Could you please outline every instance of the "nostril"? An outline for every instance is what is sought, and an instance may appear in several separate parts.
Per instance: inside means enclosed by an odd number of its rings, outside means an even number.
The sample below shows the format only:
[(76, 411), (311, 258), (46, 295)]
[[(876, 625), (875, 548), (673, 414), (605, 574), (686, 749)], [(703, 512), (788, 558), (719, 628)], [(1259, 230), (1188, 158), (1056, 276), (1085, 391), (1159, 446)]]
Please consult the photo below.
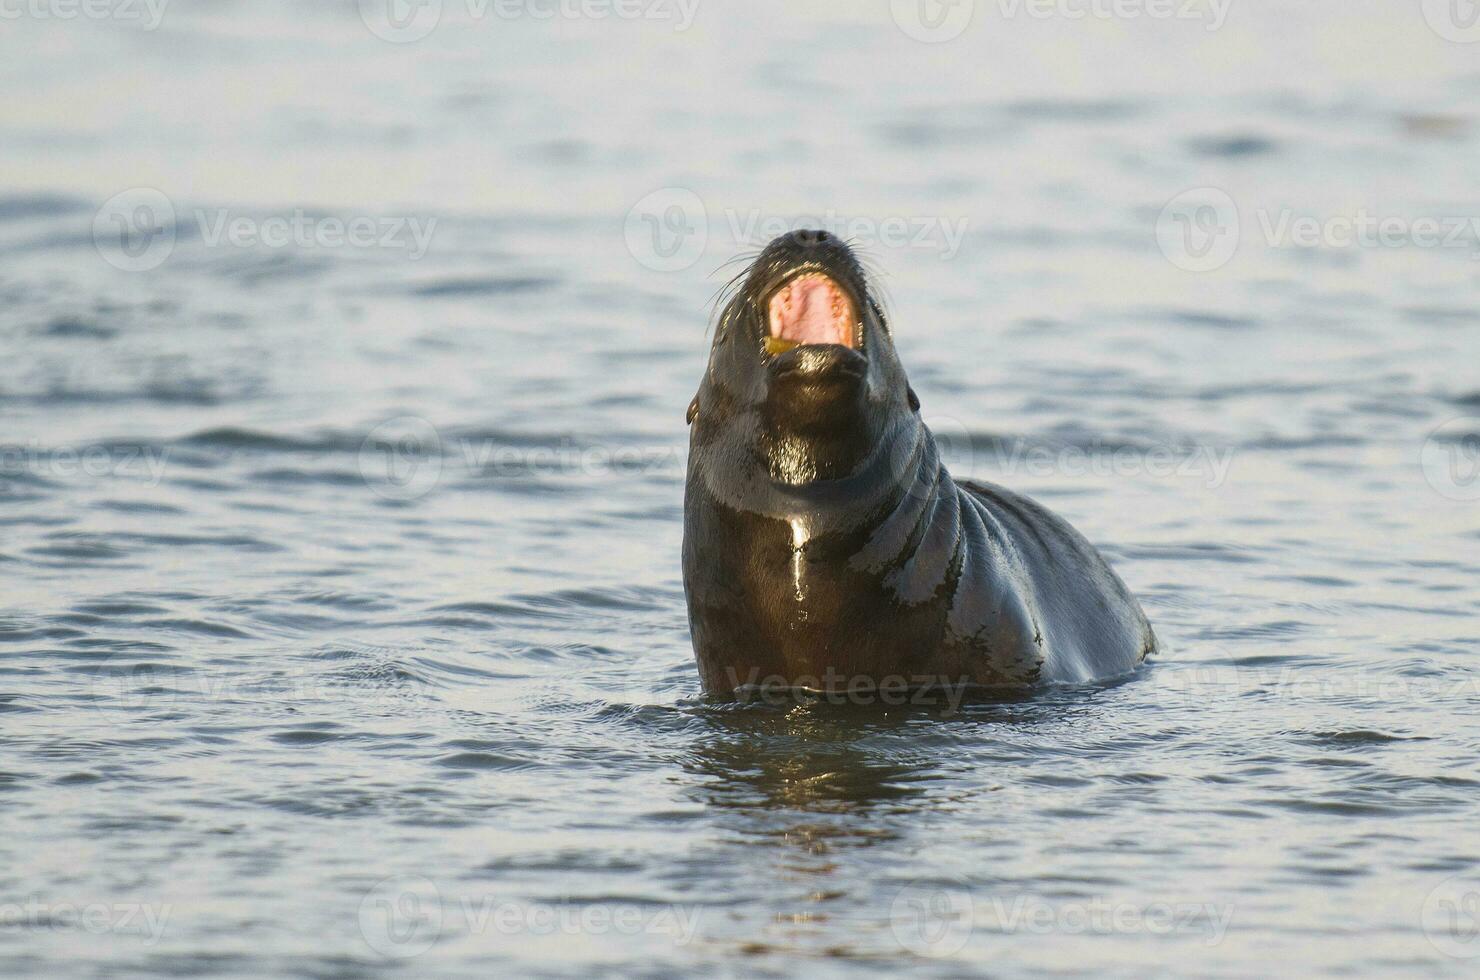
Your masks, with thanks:
[(801, 230), (796, 233), (796, 239), (800, 244), (808, 246), (815, 246), (824, 244), (832, 241), (832, 237), (829, 232), (822, 230)]

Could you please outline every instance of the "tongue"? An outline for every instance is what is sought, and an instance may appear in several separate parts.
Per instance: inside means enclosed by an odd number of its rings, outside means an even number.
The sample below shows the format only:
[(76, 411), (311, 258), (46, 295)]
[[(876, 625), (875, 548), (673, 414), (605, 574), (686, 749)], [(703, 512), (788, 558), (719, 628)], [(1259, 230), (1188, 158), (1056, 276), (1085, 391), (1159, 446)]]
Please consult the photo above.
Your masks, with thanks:
[(774, 338), (796, 344), (837, 344), (852, 347), (854, 316), (850, 299), (832, 279), (823, 274), (803, 276), (793, 280), (777, 292), (770, 301), (770, 336)]

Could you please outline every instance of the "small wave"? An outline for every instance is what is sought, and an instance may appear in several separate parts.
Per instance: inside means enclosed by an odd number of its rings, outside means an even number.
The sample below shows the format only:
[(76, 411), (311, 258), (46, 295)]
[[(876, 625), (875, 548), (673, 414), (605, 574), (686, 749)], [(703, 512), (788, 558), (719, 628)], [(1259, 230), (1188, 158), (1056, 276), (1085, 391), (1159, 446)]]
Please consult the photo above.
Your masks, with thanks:
[(1113, 122), (1127, 120), (1143, 114), (1146, 106), (1142, 103), (1125, 100), (1086, 100), (1045, 98), (1020, 100), (1006, 104), (1003, 108), (1008, 115), (1026, 119), (1059, 122)]
[(250, 638), (251, 634), (236, 627), (222, 622), (191, 618), (163, 618), (144, 621), (141, 625), (155, 629), (221, 638), (234, 638), (243, 639)]
[(36, 328), (34, 332), (36, 336), (60, 338), (94, 339), (98, 340), (114, 338), (118, 332), (115, 328), (103, 326), (93, 321), (73, 316), (59, 316)]
[(481, 752), (462, 752), (442, 757), (437, 760), (437, 765), (447, 768), (474, 770), (523, 770), (543, 767), (537, 760), (479, 751)]
[[(301, 452), (313, 452), (348, 448), (348, 444), (341, 440), (326, 438), (316, 440), (300, 438), (236, 427), (220, 427), (201, 431), (178, 440), (179, 444), (231, 449), (266, 449)], [(353, 448), (359, 449), (358, 441)]]
[(1145, 560), (1163, 560), (1206, 561), (1241, 564), (1259, 563), (1266, 559), (1233, 546), (1211, 542), (1188, 542), (1179, 544), (1173, 543), (1154, 545), (1124, 545), (1118, 550), (1126, 559)]
[(366, 482), (364, 475), (358, 471), (328, 469), (322, 470), (312, 470), (288, 467), (277, 467), (255, 472), (251, 475), (251, 479), (276, 484), (336, 486), (334, 487), (352, 487), (363, 486)]
[(1194, 154), (1207, 157), (1240, 158), (1268, 155), (1274, 153), (1278, 144), (1272, 139), (1255, 134), (1234, 134), (1236, 135), (1198, 137), (1189, 141), (1187, 145)]
[(96, 600), (77, 604), (72, 607), (78, 612), (108, 617), (160, 614), (167, 612), (166, 608), (157, 604), (127, 601)]
[(27, 548), (26, 553), (34, 556), (89, 560), (105, 560), (125, 557), (128, 553), (125, 549), (103, 538), (76, 532), (65, 532), (47, 536), (50, 543)]
[(1200, 310), (1178, 309), (1161, 309), (1149, 311), (1145, 314), (1151, 318), (1184, 326), (1225, 330), (1238, 330), (1251, 329), (1261, 326), (1261, 321), (1256, 318), (1218, 313)]
[(290, 601), (301, 604), (358, 610), (388, 610), (396, 607), (393, 597), (386, 595), (377, 595), (331, 591), (314, 591), (302, 593), (290, 593), (285, 597)]
[(552, 277), (532, 276), (511, 276), (507, 277), (495, 277), (447, 279), (416, 285), (411, 288), (412, 295), (424, 298), (464, 297), (517, 294), (544, 291), (558, 285), (560, 280)]
[(80, 199), (53, 195), (25, 195), (19, 196), (0, 197), (0, 222), (7, 222), (52, 217), (83, 212), (90, 209), (88, 204)]
[(78, 771), (61, 776), (52, 781), (57, 785), (90, 785), (105, 781), (105, 777), (97, 773)]
[(1304, 741), (1310, 744), (1326, 747), (1353, 746), (1371, 746), (1410, 741), (1428, 741), (1428, 736), (1414, 736), (1400, 735), (1365, 729), (1353, 729), (1349, 730), (1332, 730), (1301, 733)]
[(1459, 307), (1412, 306), (1402, 308), (1401, 312), (1409, 320), (1431, 326), (1456, 326), (1473, 323), (1480, 317), (1474, 309)]
[(101, 500), (93, 505), (96, 509), (128, 514), (175, 515), (182, 515), (186, 513), (185, 509), (173, 505), (156, 502), (146, 501), (114, 500)]
[(304, 746), (311, 746), (353, 737), (353, 735), (341, 732), (311, 729), (295, 729), (287, 731), (273, 733), (269, 738), (273, 741), (283, 745)]
[(376, 663), (353, 665), (329, 672), (326, 676), (329, 680), (353, 686), (380, 687), (429, 686), (430, 682), (427, 676), (401, 663), (393, 662), (380, 662)]
[(256, 553), (280, 552), (284, 550), (281, 546), (250, 535), (208, 535), (117, 533), (111, 538), (143, 545), (174, 548), (185, 547), (217, 547)]

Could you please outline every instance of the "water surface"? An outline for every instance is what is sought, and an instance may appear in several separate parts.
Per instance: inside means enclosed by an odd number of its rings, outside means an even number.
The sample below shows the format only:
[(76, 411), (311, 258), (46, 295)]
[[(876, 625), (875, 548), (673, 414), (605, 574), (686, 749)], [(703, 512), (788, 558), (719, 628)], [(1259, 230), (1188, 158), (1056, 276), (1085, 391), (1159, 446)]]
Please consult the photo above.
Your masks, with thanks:
[[(888, 4), (701, 4), (686, 31), (658, 18), (469, 19), (459, 4), (426, 39), (395, 45), (372, 36), (352, 4), (179, 4), (151, 32), (123, 22), (8, 21), (0, 119), (0, 452), (0, 814), (0, 971), (7, 976), (851, 975), (916, 970), (925, 975), (1107, 973), (1462, 975), (1475, 967), (1480, 813), (1476, 460), (1480, 390), (1474, 230), (1451, 246), (1297, 244), (1280, 217), (1469, 220), (1480, 106), (1473, 47), (1443, 41), (1422, 16), (1373, 1), (1236, 5), (1223, 21), (1034, 18), (985, 2), (955, 41), (922, 44), (895, 25)], [(996, 480), (1044, 501), (1098, 543), (1145, 605), (1166, 652), (1124, 683), (949, 708), (712, 705), (697, 690), (679, 572), (686, 406), (704, 367), (706, 319), (726, 261), (780, 228), (821, 221), (858, 238), (887, 291), (902, 357), (958, 476)], [(1175, 238), (1179, 193), (1231, 199), (1242, 221), (1236, 252), (1206, 273)], [(222, 219), (259, 231), (300, 212), (310, 224), (406, 221), (387, 245), (232, 244)], [(174, 214), (174, 246), (129, 257), (109, 243), (107, 219), (132, 216), (159, 193)], [(408, 224), (433, 229), (421, 256)]]

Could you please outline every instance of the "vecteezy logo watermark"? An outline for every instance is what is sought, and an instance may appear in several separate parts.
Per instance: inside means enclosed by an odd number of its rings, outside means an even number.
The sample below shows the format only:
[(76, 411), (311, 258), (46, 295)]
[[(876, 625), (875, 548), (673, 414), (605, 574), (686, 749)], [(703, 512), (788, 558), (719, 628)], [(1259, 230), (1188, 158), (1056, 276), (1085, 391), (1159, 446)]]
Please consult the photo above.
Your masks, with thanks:
[(37, 931), (50, 929), (67, 930), (79, 929), (94, 935), (110, 934), (142, 937), (143, 945), (152, 947), (160, 941), (174, 909), (171, 904), (52, 902), (33, 896), (22, 902), (0, 902), (0, 931), (19, 930)]
[(1480, 957), (1480, 877), (1457, 875), (1447, 879), (1429, 893), (1422, 908), (1422, 918), (1425, 934), (1433, 946), (1444, 955), (1458, 959), (1472, 959)]
[(1480, 43), (1480, 0), (1422, 0), (1423, 15), (1429, 26), (1440, 38), (1455, 43)]
[(554, 903), (497, 901), (490, 896), (462, 897), (455, 901), (446, 901), (436, 883), (423, 876), (406, 875), (387, 878), (375, 885), (362, 899), (359, 911), (360, 932), (368, 947), (386, 959), (408, 960), (429, 951), (445, 933), (479, 936), (660, 936), (669, 938), (679, 947), (694, 940), (701, 910), (692, 906), (670, 905), (653, 908), (621, 903), (584, 902)]
[(898, 28), (912, 39), (926, 43), (942, 43), (955, 39), (965, 32), (971, 23), (975, 12), (976, 0), (890, 0), (891, 15)]
[(998, 11), (1005, 20), (1022, 15), (1041, 20), (1056, 19), (1076, 21), (1088, 18), (1099, 20), (1162, 20), (1205, 21), (1209, 32), (1219, 30), (1225, 22), (1233, 0), (997, 0)]
[[(637, 20), (671, 23), (675, 32), (685, 32), (694, 22), (699, 0), (462, 0), (463, 14), (470, 21), (481, 22), (493, 17), (502, 20), (606, 20), (610, 19)], [(444, 0), (359, 0), (360, 15), (367, 28), (377, 37), (393, 43), (411, 43), (428, 37), (443, 22)]]
[(384, 498), (403, 502), (421, 498), (436, 486), (441, 476), (444, 456), (440, 435), (433, 424), (421, 417), (406, 416), (389, 420), (376, 426), (363, 441), (359, 454), (359, 470), (366, 484)]
[(362, 899), (359, 909), (359, 925), (362, 938), (371, 949), (382, 957), (393, 959), (410, 959), (425, 953), (435, 945), (442, 932), (444, 911), (441, 894), (435, 883), (423, 876), (404, 875), (386, 878), (375, 885)]
[[(312, 216), (300, 208), (288, 214), (260, 216), (235, 213), (229, 209), (196, 209), (191, 213), (198, 237), (206, 247), (265, 248), (278, 249), (293, 245), (300, 249), (375, 248), (404, 251), (412, 262), (421, 259), (427, 252), (437, 225), (437, 218), (373, 216)], [(107, 201), (94, 216), (92, 232), (94, 244), (105, 261), (122, 271), (139, 272), (155, 269), (172, 256), (180, 233), (176, 208), (168, 196), (155, 188), (134, 188), (122, 192)]]
[(1426, 481), (1439, 494), (1449, 499), (1459, 501), (1480, 501), (1480, 417), (1460, 417), (1449, 420), (1433, 431), (1425, 442), (1420, 453), (1420, 462)]
[(0, 0), (0, 21), (23, 19), (71, 21), (80, 18), (97, 21), (108, 20), (123, 22), (140, 22), (144, 31), (153, 31), (160, 26), (169, 0)]
[(629, 253), (643, 266), (656, 272), (674, 272), (689, 268), (702, 256), (708, 243), (709, 232), (708, 215), (703, 201), (691, 189), (668, 187), (650, 193), (635, 204), (626, 217), (624, 232)]
[(1150, 697), (1163, 706), (1206, 711), (1212, 705), (1233, 704), (1244, 689), (1244, 679), (1232, 655), (1222, 647), (1200, 647), (1181, 651), (1160, 650), (1154, 655), (1155, 663), (1135, 681)]
[(1235, 202), (1225, 191), (1214, 187), (1201, 187), (1183, 191), (1164, 206), (1158, 218), (1155, 231), (1158, 244), (1165, 257), (1177, 267), (1189, 272), (1202, 273), (1213, 271), (1227, 264), (1237, 251), (1240, 238), (1240, 216)]
[(109, 199), (94, 216), (92, 234), (95, 246), (105, 261), (124, 272), (141, 272), (156, 268), (168, 259), (176, 244), (176, 213), (170, 198), (154, 188), (133, 188), (122, 192)]
[(898, 890), (890, 906), (890, 923), (893, 936), (902, 948), (918, 956), (941, 958), (952, 956), (959, 952), (969, 940), (974, 927), (974, 903), (970, 890), (960, 881), (941, 882), (917, 880)]
[(442, 14), (442, 0), (359, 0), (359, 10), (362, 21), (372, 34), (381, 39), (393, 43), (410, 43), (423, 39), (434, 31), (440, 22)]

